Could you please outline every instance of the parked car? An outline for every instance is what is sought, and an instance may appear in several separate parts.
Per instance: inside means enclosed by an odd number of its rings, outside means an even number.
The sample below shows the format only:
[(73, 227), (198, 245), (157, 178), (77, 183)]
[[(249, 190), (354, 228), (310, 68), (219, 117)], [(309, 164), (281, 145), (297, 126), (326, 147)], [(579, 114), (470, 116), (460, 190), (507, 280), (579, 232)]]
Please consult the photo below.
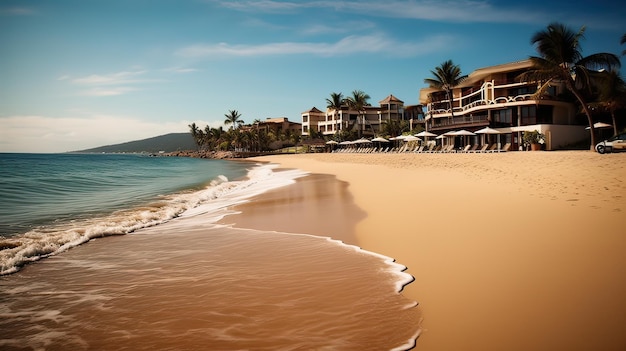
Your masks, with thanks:
[(601, 154), (613, 152), (626, 151), (626, 133), (621, 133), (599, 143), (595, 147), (596, 151)]

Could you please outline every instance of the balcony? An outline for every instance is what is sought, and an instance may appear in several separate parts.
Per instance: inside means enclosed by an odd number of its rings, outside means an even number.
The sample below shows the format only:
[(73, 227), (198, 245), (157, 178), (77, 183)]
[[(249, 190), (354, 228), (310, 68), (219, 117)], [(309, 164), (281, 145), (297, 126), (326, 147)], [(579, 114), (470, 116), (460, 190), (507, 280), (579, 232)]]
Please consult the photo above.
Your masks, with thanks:
[(486, 126), (489, 125), (488, 116), (486, 115), (481, 115), (477, 116), (465, 116), (450, 118), (437, 118), (432, 120), (432, 123), (429, 128), (430, 130), (447, 129), (455, 129)]

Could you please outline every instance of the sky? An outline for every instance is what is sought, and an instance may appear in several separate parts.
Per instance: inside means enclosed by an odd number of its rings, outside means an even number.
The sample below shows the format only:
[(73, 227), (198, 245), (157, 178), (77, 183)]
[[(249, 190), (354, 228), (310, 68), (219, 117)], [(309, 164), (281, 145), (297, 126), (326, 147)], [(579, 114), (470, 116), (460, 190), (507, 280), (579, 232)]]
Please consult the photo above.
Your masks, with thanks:
[(618, 1), (547, 1), (529, 0), (520, 2), (487, 0), (286, 1), (270, 0), (229, 1), (213, 0), (0, 0), (0, 152), (65, 152), (142, 139), (174, 132), (187, 132), (189, 123), (219, 128), (229, 110), (237, 110), (246, 123), (268, 118), (285, 117), (301, 123), (301, 113), (315, 107), (325, 111), (327, 98), (335, 91), (348, 96), (357, 89), (370, 95), (372, 106), (392, 93), (407, 105), (418, 104), (419, 92), (435, 67), (450, 58), (466, 75), (479, 68), (522, 60), (536, 54), (529, 38), (552, 22), (561, 22), (576, 31), (585, 25), (585, 38), (581, 43), (583, 54), (606, 52), (620, 54), (626, 47), (619, 42), (626, 31), (626, 7)]

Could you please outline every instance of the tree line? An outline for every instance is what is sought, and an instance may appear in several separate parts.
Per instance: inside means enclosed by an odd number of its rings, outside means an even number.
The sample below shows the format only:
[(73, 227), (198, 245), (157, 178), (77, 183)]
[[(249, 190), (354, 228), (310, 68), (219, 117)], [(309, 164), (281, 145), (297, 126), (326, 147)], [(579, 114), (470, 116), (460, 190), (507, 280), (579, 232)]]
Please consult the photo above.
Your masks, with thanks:
[(207, 125), (203, 130), (195, 123), (189, 124), (190, 132), (194, 140), (200, 151), (246, 151), (253, 152), (266, 151), (277, 148), (275, 146), (289, 146), (296, 145), (300, 140), (300, 135), (288, 129), (278, 131), (271, 129), (259, 128), (261, 121), (256, 118), (251, 125), (245, 125), (241, 114), (236, 110), (230, 110), (225, 115), (224, 125), (229, 127), (226, 131), (222, 126), (214, 128)]

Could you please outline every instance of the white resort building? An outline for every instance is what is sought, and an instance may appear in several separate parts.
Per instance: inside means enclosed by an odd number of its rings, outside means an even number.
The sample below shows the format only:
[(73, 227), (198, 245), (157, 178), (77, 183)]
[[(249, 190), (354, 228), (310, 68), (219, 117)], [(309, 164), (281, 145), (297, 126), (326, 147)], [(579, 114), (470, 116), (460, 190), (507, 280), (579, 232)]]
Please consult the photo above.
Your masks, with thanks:
[[(576, 105), (561, 98), (567, 93), (563, 84), (555, 83), (541, 98), (532, 98), (539, 85), (535, 82), (520, 82), (519, 76), (531, 67), (530, 60), (526, 60), (479, 69), (469, 74), (466, 80), (453, 89), (452, 112), (445, 92), (430, 88), (420, 89), (420, 103), (427, 106), (426, 119), (426, 130), (439, 135), (452, 131), (465, 130), (473, 132), (486, 127), (494, 128), (499, 134), (469, 136), (471, 144), (495, 143), (497, 138), (500, 144), (510, 144), (512, 150), (516, 150), (522, 145), (521, 136), (523, 131), (539, 131), (545, 135), (545, 150), (559, 149), (588, 138), (588, 132), (585, 128), (587, 119), (579, 120)], [(481, 138), (488, 138), (493, 140), (486, 141)]]
[(366, 106), (363, 111), (358, 111), (352, 110), (346, 105), (341, 106), (339, 110), (329, 109), (324, 113), (315, 107), (301, 114), (302, 120), (302, 135), (310, 135), (311, 131), (316, 131), (320, 132), (324, 135), (333, 135), (343, 130), (352, 130), (357, 131), (360, 136), (373, 136), (380, 132), (383, 124), (391, 120), (407, 120), (411, 125), (411, 130), (415, 124), (425, 122), (423, 113), (420, 105), (404, 106), (404, 102), (393, 95), (389, 95), (384, 99), (379, 102), (379, 106)]

